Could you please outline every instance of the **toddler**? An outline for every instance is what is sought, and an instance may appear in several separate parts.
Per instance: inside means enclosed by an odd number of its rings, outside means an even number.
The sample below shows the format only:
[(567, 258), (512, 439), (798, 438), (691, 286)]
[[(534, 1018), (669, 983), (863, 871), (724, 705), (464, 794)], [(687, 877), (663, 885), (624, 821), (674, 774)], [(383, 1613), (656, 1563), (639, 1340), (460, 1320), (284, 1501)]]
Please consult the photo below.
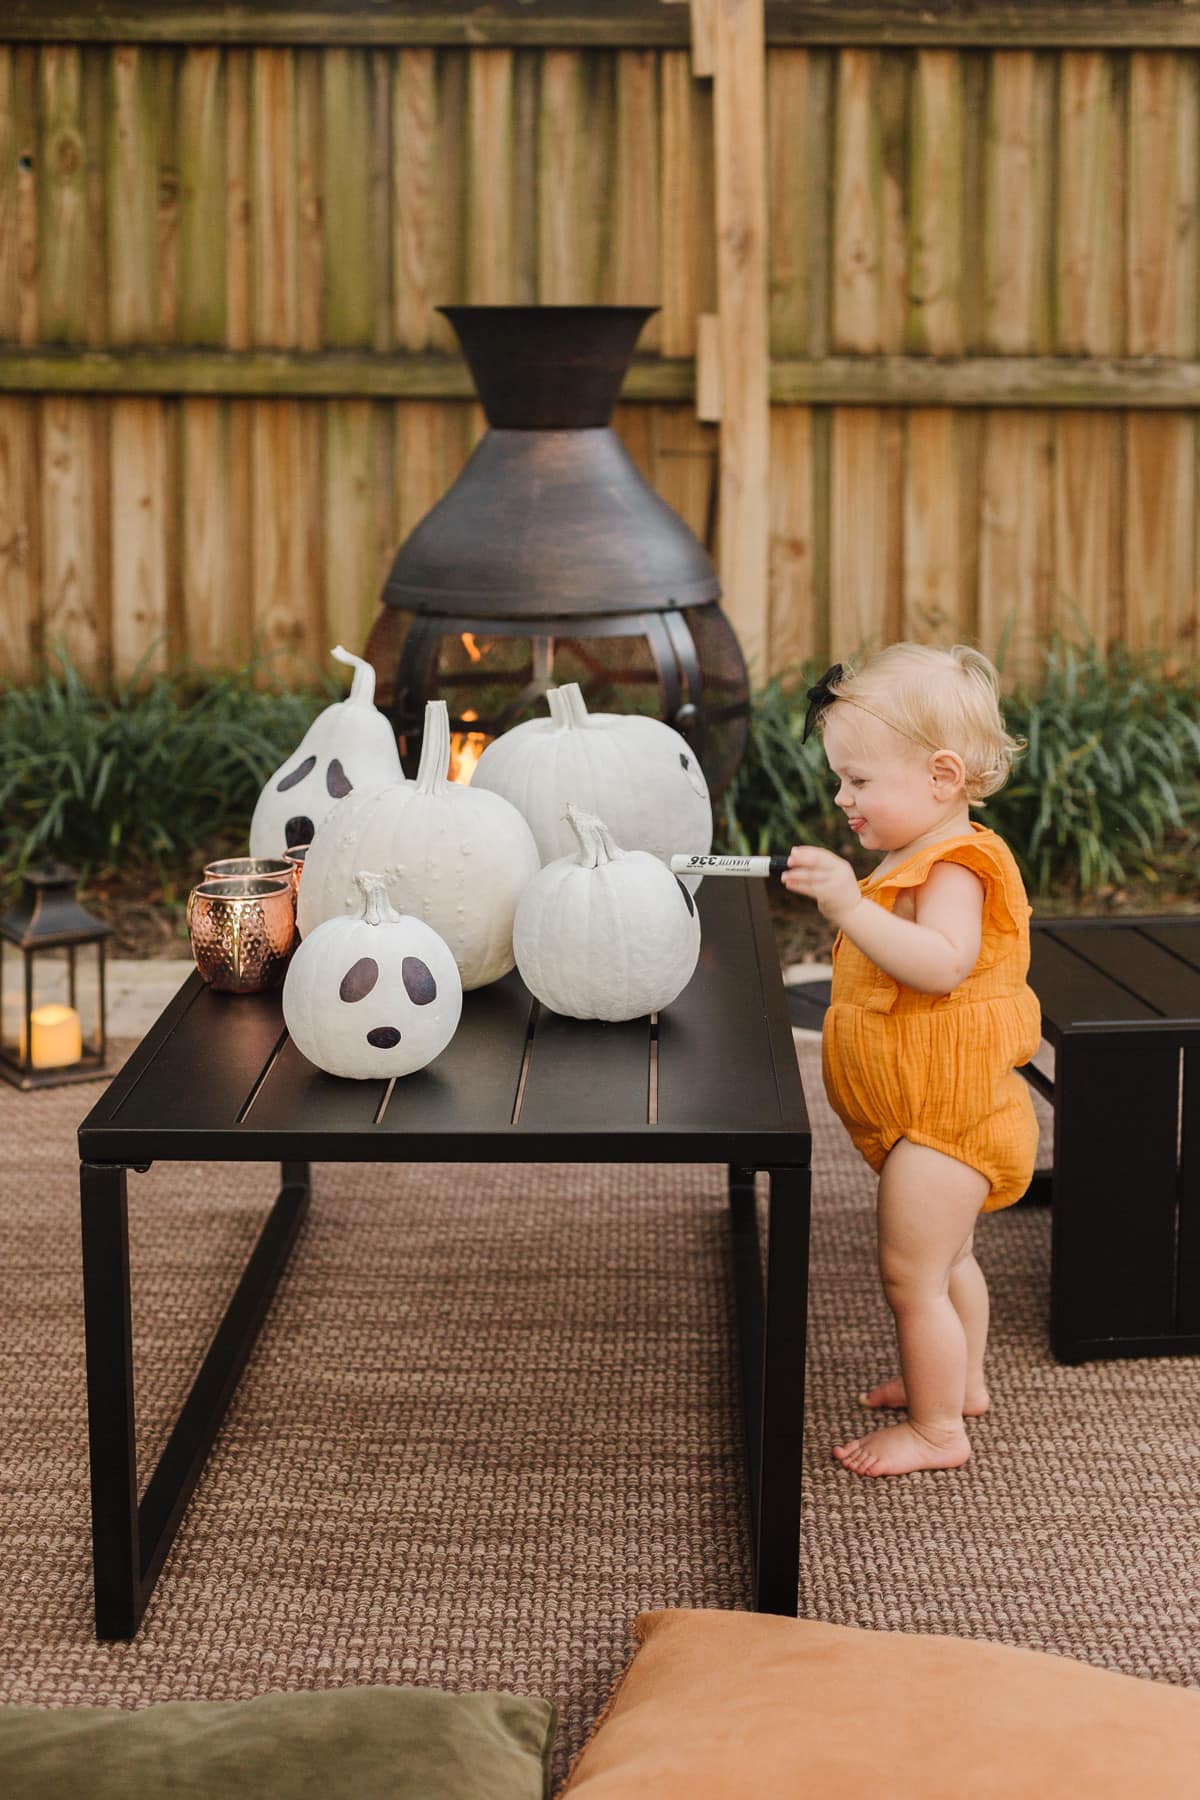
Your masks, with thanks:
[(868, 1408), (907, 1409), (907, 1419), (841, 1445), (833, 1451), (845, 1467), (867, 1477), (958, 1467), (971, 1455), (963, 1416), (980, 1416), (989, 1404), (983, 1376), (989, 1294), (972, 1249), (975, 1216), (1014, 1203), (1026, 1191), (1034, 1165), (1038, 1129), (1027, 1086), (1014, 1070), (1034, 1056), (1041, 1038), (1039, 1002), (1027, 984), (1030, 909), (1013, 856), (997, 834), (972, 821), (968, 810), (1004, 785), (1018, 746), (1006, 733), (999, 709), (997, 671), (979, 651), (899, 642), (852, 671), (836, 664), (809, 694), (805, 735), (817, 724), (849, 828), (881, 861), (861, 884), (848, 861), (822, 848), (794, 847), (782, 882), (793, 893), (810, 897), (838, 929), (830, 1004), (823, 1031), (823, 1075), (829, 1098), (861, 1154), (878, 1174), (878, 1265), (897, 1331), (901, 1375), (859, 1398)]

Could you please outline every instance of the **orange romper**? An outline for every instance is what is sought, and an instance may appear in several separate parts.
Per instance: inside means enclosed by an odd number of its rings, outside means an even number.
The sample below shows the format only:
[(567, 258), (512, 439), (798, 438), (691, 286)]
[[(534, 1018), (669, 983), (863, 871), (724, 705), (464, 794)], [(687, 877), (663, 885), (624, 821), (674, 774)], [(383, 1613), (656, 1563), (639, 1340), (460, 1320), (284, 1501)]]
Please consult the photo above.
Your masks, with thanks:
[(1018, 868), (1006, 844), (992, 831), (972, 821), (970, 834), (943, 840), (860, 882), (861, 893), (892, 912), (901, 891), (923, 885), (935, 862), (961, 863), (981, 878), (985, 889), (980, 956), (971, 974), (947, 995), (928, 995), (902, 985), (881, 970), (841, 932), (834, 945), (831, 999), (823, 1029), (823, 1074), (828, 1097), (862, 1156), (877, 1173), (900, 1137), (940, 1151), (979, 1170), (992, 1184), (982, 1211), (994, 1211), (1017, 1201), (1026, 1191), (1034, 1167), (1038, 1129), (1027, 1085), (1014, 1071), (1033, 1057), (1041, 1042), (1041, 1007), (1026, 980), (1030, 957), (1029, 907)]

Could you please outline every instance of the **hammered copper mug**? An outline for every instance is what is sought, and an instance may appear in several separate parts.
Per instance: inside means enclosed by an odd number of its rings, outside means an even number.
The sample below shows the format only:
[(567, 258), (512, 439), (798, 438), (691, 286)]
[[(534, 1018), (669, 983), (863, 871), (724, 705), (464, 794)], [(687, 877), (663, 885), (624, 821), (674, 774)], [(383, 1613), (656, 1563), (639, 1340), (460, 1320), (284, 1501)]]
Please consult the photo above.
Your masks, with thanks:
[(206, 982), (215, 989), (235, 993), (252, 993), (279, 986), (282, 981), (295, 940), (294, 888), (290, 874), (282, 876), (201, 881), (191, 892), (187, 910), (189, 936), (196, 965)]

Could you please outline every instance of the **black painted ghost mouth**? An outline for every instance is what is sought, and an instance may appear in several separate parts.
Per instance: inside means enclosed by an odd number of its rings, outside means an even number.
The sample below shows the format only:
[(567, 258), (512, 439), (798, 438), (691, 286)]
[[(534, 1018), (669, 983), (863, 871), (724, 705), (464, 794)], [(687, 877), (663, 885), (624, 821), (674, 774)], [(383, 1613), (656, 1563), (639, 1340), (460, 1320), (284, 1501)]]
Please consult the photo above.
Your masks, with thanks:
[(395, 1047), (401, 1040), (402, 1035), (399, 1029), (391, 1026), (374, 1028), (367, 1033), (367, 1042), (377, 1049), (389, 1049)]
[(288, 849), (311, 843), (315, 830), (312, 819), (305, 815), (296, 815), (286, 821), (284, 828), (286, 845)]

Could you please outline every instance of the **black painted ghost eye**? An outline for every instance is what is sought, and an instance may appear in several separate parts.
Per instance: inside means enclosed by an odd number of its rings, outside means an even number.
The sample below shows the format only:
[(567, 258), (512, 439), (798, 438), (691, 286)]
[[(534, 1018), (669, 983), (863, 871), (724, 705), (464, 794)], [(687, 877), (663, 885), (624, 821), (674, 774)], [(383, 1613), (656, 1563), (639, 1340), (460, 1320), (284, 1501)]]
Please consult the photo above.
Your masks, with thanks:
[(683, 882), (676, 876), (677, 883), (685, 901), (690, 915), (695, 915), (695, 905), (691, 894)]
[(339, 996), (343, 1002), (354, 1003), (366, 997), (376, 985), (379, 975), (379, 965), (371, 958), (365, 957), (358, 960), (344, 975), (339, 988)]
[(690, 758), (684, 753), (680, 753), (679, 758), (680, 765), (686, 772), (690, 766)]
[(402, 971), (402, 979), (409, 998), (415, 1005), (422, 1006), (430, 1003), (437, 997), (437, 985), (432, 972), (422, 960), (412, 956), (403, 958)]
[(315, 829), (311, 818), (305, 815), (297, 815), (287, 821), (284, 828), (286, 845), (290, 849), (297, 846), (309, 844), (312, 840)]
[(317, 758), (314, 754), (304, 760), (297, 768), (277, 782), (277, 791), (284, 792), (294, 788), (308, 776), (315, 766)]
[(401, 1032), (395, 1027), (388, 1026), (375, 1028), (366, 1034), (367, 1042), (377, 1049), (390, 1049), (396, 1046), (401, 1040)]
[(326, 788), (331, 797), (342, 798), (351, 792), (353, 785), (346, 775), (342, 763), (335, 758), (330, 761), (326, 773)]

